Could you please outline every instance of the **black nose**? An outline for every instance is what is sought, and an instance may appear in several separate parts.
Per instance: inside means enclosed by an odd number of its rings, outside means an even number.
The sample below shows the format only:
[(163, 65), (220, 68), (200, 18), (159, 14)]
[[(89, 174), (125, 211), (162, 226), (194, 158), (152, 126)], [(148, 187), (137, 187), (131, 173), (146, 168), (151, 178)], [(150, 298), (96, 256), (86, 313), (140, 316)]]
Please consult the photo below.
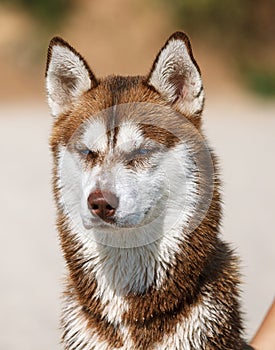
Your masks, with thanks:
[(103, 220), (107, 222), (112, 221), (115, 213), (118, 206), (118, 199), (113, 193), (106, 191), (96, 190), (90, 194), (88, 198), (88, 206), (92, 214), (99, 217)]

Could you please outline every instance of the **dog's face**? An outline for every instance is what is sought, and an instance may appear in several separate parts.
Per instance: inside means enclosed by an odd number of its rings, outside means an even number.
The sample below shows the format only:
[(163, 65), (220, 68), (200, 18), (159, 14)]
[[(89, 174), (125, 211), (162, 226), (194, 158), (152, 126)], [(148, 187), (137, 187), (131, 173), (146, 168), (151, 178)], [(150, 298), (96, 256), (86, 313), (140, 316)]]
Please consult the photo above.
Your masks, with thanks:
[(191, 226), (191, 220), (198, 222), (211, 199), (212, 181), (212, 164), (211, 159), (199, 130), (204, 98), (204, 94), (200, 74), (196, 63), (193, 58), (189, 41), (183, 33), (174, 33), (157, 56), (150, 73), (147, 77), (113, 77), (97, 80), (82, 57), (69, 45), (60, 38), (53, 39), (49, 49), (46, 79), (49, 103), (55, 120), (51, 141), (55, 162), (55, 192), (59, 209), (70, 221), (71, 226), (75, 231), (98, 241), (114, 245), (133, 246), (150, 243), (179, 226)]

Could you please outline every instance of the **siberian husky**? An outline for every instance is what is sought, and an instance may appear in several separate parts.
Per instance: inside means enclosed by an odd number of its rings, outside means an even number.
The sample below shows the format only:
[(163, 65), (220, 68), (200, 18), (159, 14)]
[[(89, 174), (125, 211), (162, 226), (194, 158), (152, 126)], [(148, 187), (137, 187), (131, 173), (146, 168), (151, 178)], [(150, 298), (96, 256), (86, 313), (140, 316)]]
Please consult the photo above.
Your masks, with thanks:
[(128, 77), (116, 76), (97, 78), (81, 55), (60, 37), (53, 38), (49, 47), (46, 74), (48, 100), (54, 122), (50, 143), (54, 159), (53, 188), (57, 209), (57, 226), (68, 272), (63, 300), (62, 321), (62, 342), (65, 350), (233, 350), (250, 349), (243, 339), (243, 330), (239, 304), (239, 282), (238, 261), (232, 251), (220, 238), (221, 207), (219, 179), (215, 156), (208, 146), (201, 130), (201, 117), (204, 105), (204, 91), (199, 68), (193, 56), (189, 39), (183, 32), (176, 32), (167, 41), (157, 56), (148, 75)]

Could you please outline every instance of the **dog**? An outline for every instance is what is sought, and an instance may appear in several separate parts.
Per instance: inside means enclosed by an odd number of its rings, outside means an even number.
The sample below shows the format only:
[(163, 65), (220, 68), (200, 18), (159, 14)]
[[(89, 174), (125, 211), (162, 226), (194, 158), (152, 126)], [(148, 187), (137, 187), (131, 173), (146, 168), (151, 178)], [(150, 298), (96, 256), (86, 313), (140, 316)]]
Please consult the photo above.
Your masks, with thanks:
[(182, 32), (173, 33), (158, 54), (147, 76), (124, 77), (115, 75), (97, 79), (83, 57), (69, 44), (60, 37), (53, 38), (48, 49), (46, 79), (48, 101), (54, 121), (50, 142), (53, 158), (53, 191), (57, 209), (57, 226), (67, 268), (61, 320), (63, 345), (65, 350), (233, 350), (250, 349), (243, 338), (243, 324), (240, 306), (238, 259), (228, 245), (220, 238), (220, 226), (222, 214), (219, 173), (216, 157), (208, 145), (202, 131), (202, 115), (205, 97), (199, 66), (194, 58), (189, 38)]

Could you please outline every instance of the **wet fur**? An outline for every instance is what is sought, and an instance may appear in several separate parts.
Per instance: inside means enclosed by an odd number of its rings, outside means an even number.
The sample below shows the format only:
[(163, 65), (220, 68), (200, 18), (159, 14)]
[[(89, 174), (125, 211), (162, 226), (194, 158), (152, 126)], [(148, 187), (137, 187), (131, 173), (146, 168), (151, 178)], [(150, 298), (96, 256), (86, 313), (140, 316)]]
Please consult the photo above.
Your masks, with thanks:
[[(243, 339), (243, 331), (239, 301), (239, 282), (238, 261), (229, 246), (220, 239), (221, 206), (220, 185), (215, 155), (210, 151), (213, 164), (213, 193), (208, 210), (198, 226), (192, 232), (183, 229), (187, 219), (174, 228), (172, 232), (146, 245), (126, 248), (112, 247), (90, 240), (74, 222), (66, 210), (60, 176), (60, 164), (65, 152), (71, 152), (74, 133), (94, 115), (113, 106), (128, 103), (150, 103), (171, 110), (171, 115), (161, 118), (157, 123), (160, 127), (158, 132), (148, 126), (141, 129), (148, 139), (156, 139), (169, 150), (174, 150), (178, 141), (164, 131), (167, 124), (174, 130), (181, 130), (193, 153), (200, 154), (200, 144), (194, 145), (192, 141), (193, 132), (191, 127), (181, 125), (179, 119), (172, 117), (175, 111), (184, 116), (201, 135), (201, 116), (204, 100), (198, 67), (194, 59), (188, 38), (182, 33), (175, 33), (167, 42), (157, 57), (150, 73), (145, 77), (127, 77), (113, 76), (97, 80), (83, 58), (69, 45), (60, 38), (54, 38), (50, 45), (46, 75), (50, 107), (55, 118), (50, 142), (54, 160), (53, 179), (53, 188), (57, 209), (57, 226), (68, 272), (63, 301), (62, 324), (63, 333), (62, 338), (64, 349), (93, 350), (151, 350), (192, 350), (239, 350), (247, 348)], [(86, 74), (82, 82), (77, 83), (70, 76), (66, 78), (66, 91), (57, 92), (62, 96), (53, 96), (50, 74), (53, 51), (56, 46), (64, 47), (73, 53), (82, 65), (79, 69)], [(187, 60), (190, 77), (196, 81), (192, 85), (196, 91), (190, 91), (186, 74), (184, 70), (164, 81), (159, 82), (163, 73), (159, 58), (165, 63), (166, 56), (161, 57), (161, 53), (173, 42), (175, 46), (182, 44), (191, 60)], [(196, 190), (193, 194), (199, 198), (209, 179), (203, 176), (199, 180), (190, 172), (190, 184), (196, 186), (197, 181), (201, 182), (200, 191)], [(104, 164), (104, 157), (90, 162), (91, 170), (97, 164)], [(121, 125), (126, 117), (117, 113), (116, 125)], [(117, 133), (113, 133), (112, 143), (116, 142)], [(84, 87), (84, 91), (77, 91), (77, 86)], [(142, 164), (133, 165), (142, 170)], [(106, 119), (104, 123), (114, 122)], [(141, 119), (134, 122), (141, 123)]]

